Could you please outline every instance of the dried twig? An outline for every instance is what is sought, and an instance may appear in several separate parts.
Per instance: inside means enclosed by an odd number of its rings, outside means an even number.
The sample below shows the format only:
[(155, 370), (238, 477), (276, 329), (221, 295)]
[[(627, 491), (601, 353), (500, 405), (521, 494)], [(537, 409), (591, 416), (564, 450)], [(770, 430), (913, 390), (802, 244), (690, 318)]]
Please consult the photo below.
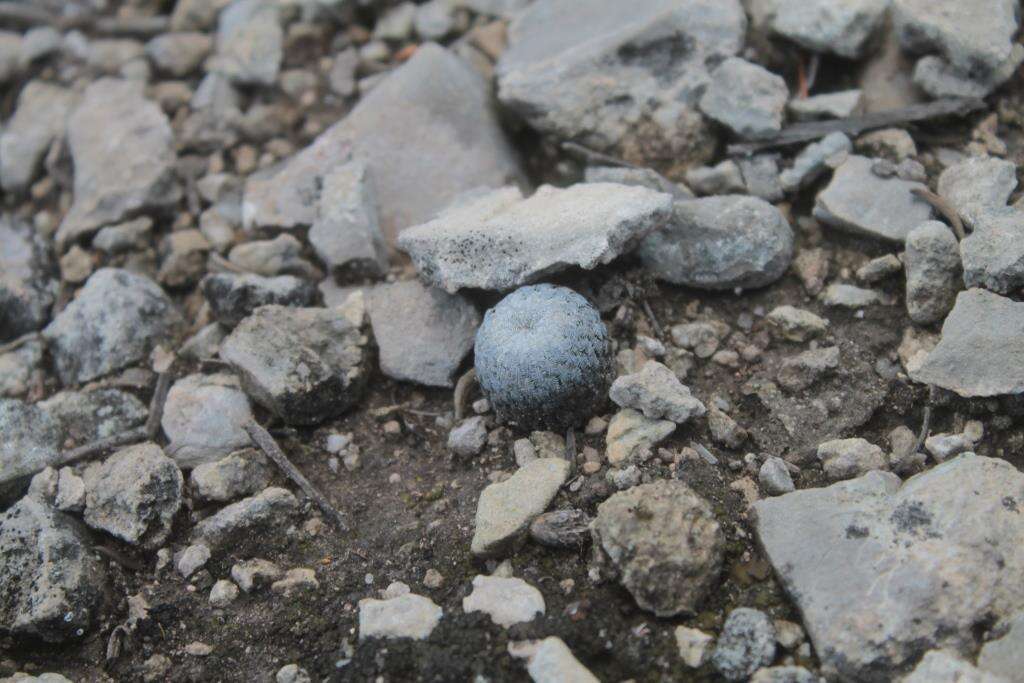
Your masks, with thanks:
[(775, 134), (749, 142), (730, 145), (727, 151), (730, 156), (750, 155), (768, 149), (817, 140), (833, 132), (842, 132), (852, 137), (871, 130), (922, 121), (945, 116), (965, 116), (987, 106), (983, 100), (972, 98), (945, 98), (902, 108), (831, 120), (805, 122), (792, 125)]
[(160, 430), (162, 418), (168, 394), (173, 377), (172, 368), (168, 368), (168, 370), (160, 374), (150, 403), (149, 414), (145, 426), (145, 430), (148, 437), (151, 440), (156, 438)]
[(913, 188), (911, 192), (929, 203), (944, 216), (951, 225), (958, 240), (963, 240), (966, 236), (965, 229), (961, 218), (957, 210), (950, 205), (945, 199), (933, 192), (925, 188)]
[(658, 339), (664, 339), (663, 330), (649, 303), (645, 297), (641, 301), (642, 306), (647, 316)]
[(339, 531), (347, 531), (348, 527), (340, 511), (334, 508), (331, 504), (287, 458), (274, 439), (264, 428), (253, 421), (249, 421), (243, 426), (255, 445), (282, 470), (284, 474), (302, 489), (334, 524)]
[(613, 156), (607, 155), (575, 142), (569, 141), (561, 142), (561, 148), (565, 151), (587, 162), (595, 162), (602, 165), (632, 168), (641, 168), (638, 166)]
[(932, 404), (936, 396), (936, 391), (934, 385), (929, 385), (929, 396), (923, 412), (922, 425), (913, 452), (916, 453), (920, 452), (929, 433), (932, 408)]
[(456, 420), (461, 420), (465, 413), (465, 405), (470, 388), (477, 378), (475, 368), (472, 368), (461, 376), (456, 385), (453, 396), (454, 404), (454, 415)]

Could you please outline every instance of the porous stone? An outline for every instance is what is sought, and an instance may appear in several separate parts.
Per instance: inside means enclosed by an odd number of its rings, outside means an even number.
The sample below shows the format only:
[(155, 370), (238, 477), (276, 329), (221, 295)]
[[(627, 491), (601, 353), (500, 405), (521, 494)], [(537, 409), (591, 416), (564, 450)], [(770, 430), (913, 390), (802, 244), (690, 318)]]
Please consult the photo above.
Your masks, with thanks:
[(355, 157), (364, 160), (376, 187), (380, 227), (390, 244), (403, 228), (428, 221), (460, 194), (477, 187), (498, 187), (523, 180), (518, 162), (499, 125), (487, 83), (470, 66), (445, 49), (430, 43), (422, 45), (411, 59), (388, 76), (343, 119), (319, 136), (314, 143), (273, 171), (250, 178), (246, 185), (243, 212), (245, 226), (290, 229), (316, 223), (326, 176)]
[(172, 522), (182, 503), (183, 477), (178, 467), (157, 444), (145, 443), (120, 450), (101, 463), (88, 467), (83, 476), (86, 488), (86, 507), (83, 520), (91, 527), (108, 533), (130, 544), (149, 549), (160, 547), (170, 535)]
[(296, 513), (299, 505), (294, 495), (284, 489), (276, 487), (268, 487), (258, 494), (224, 507), (216, 513), (198, 523), (192, 530), (191, 539), (193, 543), (204, 543), (216, 552), (237, 537), (266, 530), (288, 519)]
[(707, 502), (679, 480), (662, 480), (617, 493), (598, 506), (598, 514), (591, 527), (595, 548), (600, 548), (602, 560), (642, 608), (662, 617), (695, 613), (701, 602), (717, 582), (722, 563), (725, 539), (720, 526)]
[(274, 277), (266, 277), (254, 274), (216, 273), (205, 277), (201, 284), (203, 294), (217, 320), (225, 326), (233, 327), (260, 307), (270, 305), (301, 307), (312, 305), (316, 298), (316, 289), (312, 283), (291, 275), (282, 275)]
[(850, 0), (838, 3), (827, 0), (812, 0), (805, 2), (794, 0), (767, 0), (767, 22), (772, 31), (812, 51), (835, 54), (848, 59), (859, 59), (865, 55), (876, 33), (884, 24), (890, 0)]
[(515, 624), (528, 622), (545, 613), (545, 602), (541, 592), (520, 578), (511, 578), (477, 575), (472, 582), (473, 590), (462, 602), (463, 611), (467, 613), (478, 611), (486, 613), (495, 624), (507, 628)]
[(235, 83), (245, 85), (273, 85), (277, 79), (283, 57), (284, 45), (284, 32), (281, 25), (280, 8), (278, 3), (265, 0), (235, 0), (220, 13), (216, 41), (215, 69)]
[(568, 288), (547, 285), (535, 285), (518, 289), (486, 313), (475, 342), (475, 367), (480, 385), (499, 419), (515, 424), (525, 429), (552, 429), (560, 431), (586, 421), (604, 405), (613, 374), (610, 339), (598, 310), (585, 299)]
[(1024, 393), (1024, 370), (1016, 360), (1024, 351), (1024, 304), (981, 289), (970, 289), (958, 294), (954, 307), (943, 324), (940, 342), (927, 356), (921, 364), (909, 370), (910, 377), (915, 381), (947, 389), (965, 397), (985, 397)]
[(754, 138), (781, 131), (783, 115), (789, 93), (785, 80), (762, 67), (738, 57), (729, 57), (721, 62), (711, 73), (711, 81), (699, 102), (700, 109), (708, 116), (729, 128), (735, 134), (744, 138)]
[(932, 217), (932, 206), (912, 193), (913, 189), (928, 189), (920, 183), (903, 180), (895, 176), (883, 178), (871, 171), (875, 161), (867, 157), (852, 155), (836, 169), (829, 184), (816, 198), (813, 214), (815, 218), (829, 226), (891, 242), (903, 242), (911, 230)]
[(77, 98), (70, 90), (38, 80), (27, 83), (19, 95), (15, 112), (0, 136), (0, 185), (8, 192), (17, 193), (23, 191), (35, 177), (44, 156), (54, 141), (64, 137), (70, 112)]
[(39, 329), (48, 322), (57, 284), (53, 277), (55, 268), (54, 259), (44, 239), (27, 223), (7, 215), (0, 215), (0, 343)]
[(714, 152), (714, 138), (697, 110), (697, 100), (710, 81), (709, 66), (742, 50), (747, 19), (739, 2), (734, 0), (688, 0), (682, 3), (663, 0), (646, 0), (627, 6), (613, 0), (601, 0), (582, 4), (568, 0), (540, 0), (533, 3), (511, 23), (508, 32), (509, 45), (496, 65), (500, 100), (538, 130), (557, 139), (569, 139), (644, 166), (653, 166), (673, 175), (695, 162), (706, 161)]
[(176, 381), (168, 393), (161, 424), (169, 442), (166, 451), (182, 468), (189, 469), (205, 463), (211, 463), (250, 443), (250, 438), (242, 427), (253, 418), (249, 401), (235, 376), (224, 372), (211, 375), (193, 374)]
[(807, 145), (794, 159), (792, 166), (780, 173), (779, 179), (782, 187), (786, 192), (795, 192), (810, 185), (829, 169), (835, 169), (846, 161), (852, 150), (852, 143), (846, 135), (838, 131), (829, 134), (819, 141)]
[(243, 388), (249, 397), (290, 424), (312, 425), (339, 414), (353, 406), (360, 399), (367, 375), (366, 360), (366, 339), (359, 324), (355, 324), (338, 309), (293, 308), (271, 305), (261, 307), (242, 321), (222, 343), (220, 354), (238, 373)]
[(433, 632), (443, 615), (443, 609), (426, 597), (407, 592), (384, 600), (368, 598), (359, 601), (359, 640), (370, 638), (392, 639), (397, 638), (426, 639)]
[(767, 615), (756, 609), (741, 607), (732, 610), (727, 617), (711, 658), (712, 664), (725, 679), (731, 681), (745, 681), (760, 668), (771, 664), (775, 656), (776, 648), (776, 636), (773, 624)]
[(568, 477), (569, 473), (569, 462), (560, 458), (540, 458), (527, 463), (507, 480), (487, 486), (481, 493), (476, 512), (474, 533), (471, 546), (472, 553), (479, 557), (491, 557), (503, 554), (526, 530), (534, 518), (544, 512)]
[(504, 291), (535, 281), (572, 266), (588, 269), (608, 263), (637, 245), (641, 239), (667, 221), (671, 212), (671, 196), (642, 187), (600, 183), (580, 183), (564, 189), (544, 185), (527, 199), (514, 186), (494, 191), (456, 205), (428, 222), (406, 230), (398, 240), (398, 246), (410, 255), (421, 276), (429, 282), (450, 292), (469, 287)]
[(606, 458), (611, 465), (623, 465), (648, 459), (652, 454), (652, 449), (675, 431), (676, 425), (673, 421), (647, 418), (638, 411), (627, 408), (619, 411), (610, 421), (606, 436)]
[(85, 91), (81, 101), (68, 120), (68, 141), (74, 165), (74, 202), (57, 230), (56, 240), (59, 250), (107, 225), (120, 222), (142, 211), (174, 207), (181, 196), (174, 174), (175, 154), (173, 133), (167, 118), (158, 105), (143, 96), (142, 83), (104, 78), (91, 84)]
[(13, 635), (39, 638), (47, 642), (58, 643), (80, 638), (91, 625), (97, 613), (103, 591), (104, 575), (88, 544), (86, 531), (78, 521), (31, 496), (26, 496), (0, 515), (0, 627)]
[(1024, 476), (1006, 461), (965, 454), (909, 479), (903, 486), (895, 475), (879, 471), (825, 488), (803, 490), (754, 504), (756, 534), (784, 587), (795, 601), (826, 675), (846, 680), (887, 680), (910, 667), (921, 654), (931, 649), (975, 650), (979, 633), (974, 627), (980, 618), (998, 620), (1018, 612), (1024, 599), (1021, 568), (1024, 562), (1019, 543), (1024, 527), (1015, 509), (1024, 489)]
[(982, 209), (974, 214), (974, 231), (960, 242), (960, 252), (964, 274), (964, 282), (967, 287), (981, 287), (1004, 294), (1012, 293), (1024, 285), (1024, 211), (1011, 207)]
[(953, 307), (957, 294), (961, 288), (961, 273), (960, 246), (952, 231), (943, 222), (929, 221), (913, 229), (907, 236), (904, 260), (906, 271), (906, 303), (909, 316), (917, 324), (929, 324), (943, 319)]
[(3, 435), (0, 445), (0, 501), (7, 502), (22, 493), (31, 476), (49, 466), (60, 465), (60, 450), (63, 438), (60, 424), (38, 405), (28, 404), (16, 399), (0, 399), (0, 431)]
[(1016, 168), (1015, 164), (1003, 159), (984, 157), (971, 157), (945, 169), (939, 177), (937, 187), (938, 194), (954, 207), (967, 226), (973, 227), (979, 214), (990, 209), (1000, 209), (1006, 206), (1012, 192), (1017, 187)]
[(678, 424), (682, 424), (695, 417), (701, 417), (707, 412), (704, 404), (691, 395), (689, 388), (682, 384), (670, 369), (657, 361), (648, 361), (638, 372), (618, 377), (610, 388), (609, 397), (620, 407), (641, 411), (646, 418), (657, 419), (667, 419)]
[(378, 347), (381, 370), (388, 376), (401, 381), (409, 381), (430, 386), (449, 387), (453, 385), (452, 377), (473, 346), (481, 317), (475, 306), (463, 296), (450, 294), (414, 280), (378, 286), (372, 290), (367, 301), (370, 320)]
[(308, 234), (309, 242), (325, 265), (336, 272), (377, 276), (385, 274), (388, 267), (387, 243), (381, 231), (376, 188), (365, 163), (353, 161), (329, 170), (324, 177), (318, 212)]
[(641, 244), (638, 251), (646, 269), (657, 278), (674, 284), (710, 290), (744, 289), (761, 287), (776, 281), (786, 272), (793, 255), (793, 231), (780, 211), (762, 199), (737, 195), (727, 195), (675, 202), (672, 218), (662, 227), (651, 233)]
[(817, 451), (817, 457), (822, 464), (825, 474), (833, 481), (858, 477), (872, 470), (883, 470), (888, 469), (888, 460), (881, 448), (861, 438), (850, 438), (828, 441), (819, 445)]
[(775, 308), (768, 315), (766, 319), (780, 336), (791, 341), (802, 342), (826, 334), (830, 322), (805, 309), (801, 309), (788, 305), (784, 305)]

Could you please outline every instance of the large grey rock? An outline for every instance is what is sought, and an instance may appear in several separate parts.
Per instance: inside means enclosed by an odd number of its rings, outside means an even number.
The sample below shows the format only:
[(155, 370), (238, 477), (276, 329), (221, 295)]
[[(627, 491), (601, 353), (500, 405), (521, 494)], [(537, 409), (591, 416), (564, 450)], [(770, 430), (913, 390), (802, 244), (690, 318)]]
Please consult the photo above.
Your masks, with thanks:
[(37, 637), (48, 642), (61, 642), (79, 638), (91, 624), (98, 611), (98, 604), (102, 596), (104, 576), (101, 567), (90, 551), (85, 530), (76, 519), (54, 510), (47, 504), (31, 496), (26, 496), (0, 516), (0, 629), (15, 635)]
[(49, 466), (59, 465), (63, 438), (60, 424), (38, 405), (31, 405), (15, 399), (0, 399), (0, 433), (3, 437), (0, 441), (0, 502), (7, 502), (16, 497), (23, 491), (31, 476)]
[(16, 111), (0, 137), (0, 184), (7, 192), (19, 192), (25, 189), (35, 177), (43, 157), (53, 142), (63, 137), (66, 130), (68, 117), (76, 99), (75, 95), (67, 89), (36, 80), (28, 83), (19, 94)]
[(380, 353), (380, 366), (385, 375), (401, 381), (408, 381), (432, 386), (449, 387), (453, 385), (452, 376), (474, 345), (476, 331), (482, 318), (473, 303), (461, 296), (447, 293), (414, 280), (379, 286), (373, 289), (367, 300), (369, 316)]
[(234, 83), (244, 85), (272, 85), (276, 82), (283, 57), (284, 45), (284, 32), (281, 25), (280, 5), (270, 0), (235, 0), (219, 14), (215, 61), (215, 70), (226, 76)]
[[(1013, 41), (1019, 23), (1019, 7), (1015, 0), (980, 0), (967, 4), (952, 0), (894, 0), (892, 13), (895, 28), (904, 51), (914, 54), (926, 54), (933, 73), (941, 73), (947, 77), (937, 80), (914, 79), (920, 86), (936, 86), (927, 89), (935, 97), (963, 94), (962, 82), (973, 86), (970, 95), (983, 97), (1010, 78), (1024, 57), (1024, 48)], [(941, 86), (951, 80), (952, 84), (949, 91)]]
[(74, 165), (74, 202), (58, 228), (56, 239), (60, 249), (106, 225), (120, 222), (142, 211), (173, 207), (181, 195), (174, 174), (175, 155), (173, 133), (167, 118), (158, 105), (143, 96), (143, 83), (113, 79), (102, 79), (90, 85), (68, 121), (68, 141)]
[(987, 397), (1024, 392), (1024, 367), (1018, 361), (1024, 354), (1024, 304), (975, 287), (960, 293), (951, 312), (943, 323), (941, 341), (927, 356), (922, 364), (910, 370), (910, 376), (915, 381), (938, 386), (966, 397)]
[(810, 50), (818, 52), (828, 52), (850, 59), (857, 59), (864, 56), (877, 30), (884, 24), (890, 0), (845, 0), (839, 3), (832, 0), (766, 0), (767, 22), (772, 31)]
[(793, 256), (793, 231), (780, 211), (762, 199), (737, 195), (728, 195), (675, 202), (672, 219), (663, 227), (651, 233), (642, 243), (638, 252), (645, 266), (655, 277), (675, 284), (710, 290), (762, 287), (775, 281), (785, 273)]
[(528, 462), (507, 480), (487, 486), (480, 495), (475, 518), (475, 529), (471, 545), (472, 554), (479, 557), (494, 557), (505, 553), (513, 543), (525, 533), (533, 519), (545, 511), (569, 476), (569, 462), (560, 458), (541, 458)]
[(261, 306), (272, 305), (300, 307), (312, 305), (316, 299), (316, 289), (313, 284), (303, 279), (290, 275), (267, 277), (250, 273), (239, 274), (233, 273), (215, 273), (205, 277), (201, 283), (202, 292), (213, 314), (219, 322), (228, 327), (233, 327)]
[(955, 303), (956, 296), (962, 286), (960, 248), (954, 233), (944, 224), (937, 221), (929, 221), (913, 229), (907, 236), (904, 260), (906, 272), (906, 303), (909, 316), (917, 324), (929, 324), (944, 319)]
[(744, 138), (754, 138), (781, 131), (784, 112), (789, 93), (785, 80), (762, 67), (738, 57), (729, 57), (722, 62), (711, 73), (711, 81), (699, 102), (700, 109), (708, 116), (729, 128), (735, 134)]
[(1014, 163), (1002, 159), (982, 157), (971, 157), (945, 169), (939, 177), (937, 188), (938, 194), (945, 199), (956, 209), (966, 225), (970, 227), (974, 226), (979, 215), (991, 209), (1000, 209), (1005, 207), (1013, 190), (1017, 187), (1016, 168)]
[(104, 268), (93, 273), (77, 296), (43, 331), (53, 353), (57, 372), (65, 386), (88, 381), (144, 360), (156, 345), (171, 343), (182, 322), (180, 314), (161, 288), (146, 277), (122, 269)]
[(1001, 207), (981, 210), (973, 214), (975, 230), (959, 243), (964, 275), (964, 282), (967, 287), (982, 287), (997, 292), (1007, 294), (1014, 292), (1024, 285), (1024, 212), (1014, 207)]
[(201, 464), (213, 462), (250, 443), (250, 438), (242, 427), (253, 418), (249, 401), (235, 376), (224, 372), (212, 375), (193, 374), (176, 381), (168, 393), (161, 424), (169, 442), (166, 451), (182, 468), (189, 469)]
[(148, 407), (132, 394), (115, 388), (106, 387), (81, 391), (69, 390), (58, 392), (37, 405), (60, 424), (65, 443), (69, 442), (77, 446), (113, 436), (143, 425), (148, 417)]
[(317, 216), (308, 233), (308, 238), (320, 259), (332, 270), (379, 276), (384, 274), (388, 267), (387, 245), (380, 228), (376, 189), (365, 163), (353, 161), (330, 170), (324, 177)]
[(91, 527), (109, 533), (123, 541), (147, 549), (159, 548), (168, 538), (174, 518), (182, 504), (183, 477), (177, 465), (155, 443), (144, 443), (120, 450), (102, 462), (91, 465), (83, 474), (86, 490), (85, 522)]
[(932, 648), (975, 649), (979, 623), (1015, 614), (1024, 603), (1024, 523), (1017, 508), (1024, 492), (1024, 476), (1006, 461), (965, 454), (910, 479), (901, 487), (897, 475), (879, 471), (825, 488), (803, 490), (754, 503), (755, 533), (782, 584), (795, 602), (827, 676), (854, 681), (888, 681), (907, 668), (923, 653)]
[(704, 404), (692, 395), (688, 387), (682, 384), (673, 371), (661, 363), (651, 360), (644, 364), (638, 372), (618, 377), (613, 383), (609, 392), (610, 397), (618, 406), (640, 410), (647, 419), (667, 419), (678, 424), (686, 422), (692, 418), (702, 416), (707, 412)]
[(535, 281), (572, 266), (588, 269), (607, 263), (636, 246), (640, 240), (667, 220), (671, 210), (671, 196), (641, 187), (599, 183), (582, 183), (563, 189), (543, 185), (532, 197), (524, 199), (518, 189), (511, 187), (498, 190), (447, 210), (430, 222), (406, 230), (398, 240), (398, 246), (410, 256), (424, 279), (450, 292), (465, 288), (508, 290)]
[(911, 192), (915, 189), (927, 189), (921, 183), (903, 180), (895, 176), (884, 178), (873, 173), (874, 160), (866, 157), (853, 155), (837, 168), (828, 186), (817, 196), (813, 212), (815, 218), (830, 226), (893, 242), (903, 242), (911, 230), (932, 217), (932, 206)]
[(642, 608), (663, 617), (695, 613), (703, 599), (717, 583), (722, 564), (725, 540), (722, 530), (709, 504), (679, 480), (662, 480), (617, 493), (599, 505), (597, 517), (590, 525), (595, 547), (600, 550), (600, 557)]
[(367, 377), (365, 339), (361, 329), (361, 321), (353, 322), (337, 309), (293, 308), (272, 305), (261, 307), (240, 323), (221, 345), (220, 356), (235, 369), (247, 394), (255, 401), (290, 424), (312, 425), (344, 412), (359, 400)]
[(476, 187), (498, 187), (523, 180), (518, 162), (501, 129), (486, 82), (467, 63), (435, 44), (423, 44), (412, 59), (383, 80), (341, 121), (319, 136), (314, 143), (272, 172), (248, 179), (243, 206), (244, 222), (247, 227), (295, 228), (316, 223), (324, 179), (334, 169), (356, 157), (366, 164), (377, 191), (380, 228), (390, 243), (403, 228), (427, 221), (460, 194)]
[(726, 620), (711, 659), (712, 664), (727, 681), (744, 681), (759, 669), (772, 663), (776, 650), (776, 632), (771, 620), (766, 614), (756, 609), (741, 607), (731, 611)]
[(223, 508), (213, 515), (203, 520), (193, 528), (191, 539), (193, 543), (203, 542), (215, 552), (221, 549), (229, 543), (245, 536), (260, 533), (270, 533), (281, 534), (285, 530), (275, 528), (274, 524), (283, 524), (291, 519), (298, 510), (299, 504), (294, 495), (285, 489), (274, 487), (268, 487), (258, 494), (244, 499)]
[(48, 322), (57, 283), (54, 279), (55, 265), (47, 244), (30, 225), (12, 217), (4, 215), (0, 217), (0, 343), (39, 329)]
[(527, 120), (532, 127), (555, 138), (572, 140), (641, 165), (652, 165), (673, 175), (695, 162), (705, 161), (714, 153), (714, 137), (696, 110), (698, 99), (711, 80), (708, 65), (737, 54), (743, 47), (747, 20), (739, 0), (644, 0), (627, 4), (612, 0), (594, 0), (583, 4), (572, 0), (536, 0), (511, 23), (508, 32), (509, 45), (496, 64), (500, 100)]

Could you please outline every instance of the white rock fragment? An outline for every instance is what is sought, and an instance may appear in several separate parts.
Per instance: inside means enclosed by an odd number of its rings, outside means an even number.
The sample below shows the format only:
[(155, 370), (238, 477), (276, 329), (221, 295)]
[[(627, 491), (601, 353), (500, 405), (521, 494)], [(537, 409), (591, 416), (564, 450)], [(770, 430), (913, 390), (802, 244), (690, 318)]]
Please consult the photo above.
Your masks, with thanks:
[(443, 609), (428, 598), (408, 592), (408, 587), (404, 586), (406, 592), (382, 600), (367, 598), (359, 601), (359, 639), (364, 640), (371, 637), (384, 638), (411, 638), (415, 640), (426, 640), (443, 617)]
[(506, 628), (515, 624), (528, 622), (545, 613), (545, 601), (540, 591), (519, 578), (511, 578), (477, 575), (473, 580), (473, 592), (462, 601), (463, 611), (468, 612), (482, 611), (489, 615), (494, 623)]

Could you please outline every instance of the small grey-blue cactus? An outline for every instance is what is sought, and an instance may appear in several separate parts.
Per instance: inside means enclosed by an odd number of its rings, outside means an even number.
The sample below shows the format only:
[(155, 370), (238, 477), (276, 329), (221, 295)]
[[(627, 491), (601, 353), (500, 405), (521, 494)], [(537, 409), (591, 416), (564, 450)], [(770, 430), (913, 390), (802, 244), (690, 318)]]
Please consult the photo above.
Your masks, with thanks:
[(525, 429), (563, 430), (578, 425), (603, 407), (614, 374), (610, 338), (598, 310), (580, 295), (565, 287), (544, 284), (522, 287), (509, 295), (487, 312), (475, 338), (475, 367), (480, 385), (500, 419)]

